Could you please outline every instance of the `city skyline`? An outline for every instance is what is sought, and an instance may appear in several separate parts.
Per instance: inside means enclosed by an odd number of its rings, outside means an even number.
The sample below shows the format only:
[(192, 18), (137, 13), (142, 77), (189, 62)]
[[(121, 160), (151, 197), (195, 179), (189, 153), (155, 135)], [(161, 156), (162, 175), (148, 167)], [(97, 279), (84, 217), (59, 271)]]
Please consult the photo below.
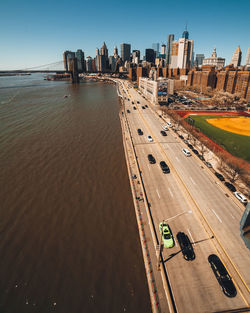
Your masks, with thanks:
[[(235, 8), (232, 1), (216, 2), (217, 12), (210, 12), (205, 4), (200, 3), (197, 9), (198, 1), (192, 1), (188, 3), (181, 1), (178, 5), (173, 3), (159, 2), (162, 9), (160, 13), (152, 14), (152, 9), (141, 5), (142, 1), (132, 5), (139, 8), (131, 11), (130, 5), (131, 1), (123, 8), (115, 9), (115, 1), (110, 1), (106, 3), (99, 2), (92, 14), (86, 14), (91, 8), (91, 4), (74, 1), (74, 5), (70, 6), (65, 2), (54, 1), (52, 5), (49, 1), (34, 3), (30, 1), (19, 2), (14, 0), (11, 5), (3, 2), (0, 17), (0, 29), (3, 48), (0, 52), (0, 69), (18, 69), (56, 62), (62, 60), (62, 51), (82, 49), (86, 56), (94, 57), (96, 48), (101, 46), (105, 40), (110, 53), (117, 45), (120, 55), (120, 43), (127, 43), (131, 45), (131, 50), (140, 50), (142, 57), (145, 53), (145, 49), (150, 49), (153, 43), (167, 44), (167, 38), (169, 34), (175, 34), (175, 40), (181, 38), (187, 22), (187, 29), (189, 33), (189, 39), (194, 41), (194, 54), (203, 54), (209, 58), (215, 46), (219, 55), (226, 59), (226, 64), (230, 63), (235, 50), (239, 44), (242, 51), (242, 63), (244, 64), (249, 43), (248, 39), (249, 35), (250, 23), (247, 18), (243, 20), (240, 14), (235, 15)], [(245, 13), (250, 8), (249, 4), (239, 0), (238, 4)], [(182, 6), (183, 10), (178, 10), (178, 6)], [(165, 9), (169, 9), (167, 13), (163, 13)], [(147, 22), (150, 16), (150, 23)], [(213, 2), (209, 5), (213, 6)]]

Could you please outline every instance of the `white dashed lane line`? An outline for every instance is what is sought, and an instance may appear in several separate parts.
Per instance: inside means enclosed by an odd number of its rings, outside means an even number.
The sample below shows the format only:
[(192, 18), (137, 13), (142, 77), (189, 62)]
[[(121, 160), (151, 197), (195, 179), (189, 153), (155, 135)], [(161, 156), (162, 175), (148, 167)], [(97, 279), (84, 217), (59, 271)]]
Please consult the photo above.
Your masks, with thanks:
[(157, 194), (160, 200), (160, 195), (158, 189), (156, 189)]
[(222, 221), (215, 211), (212, 209), (213, 212), (217, 218), (220, 222), (221, 224), (222, 222)]
[(170, 188), (168, 188), (170, 194), (173, 199), (173, 194)]

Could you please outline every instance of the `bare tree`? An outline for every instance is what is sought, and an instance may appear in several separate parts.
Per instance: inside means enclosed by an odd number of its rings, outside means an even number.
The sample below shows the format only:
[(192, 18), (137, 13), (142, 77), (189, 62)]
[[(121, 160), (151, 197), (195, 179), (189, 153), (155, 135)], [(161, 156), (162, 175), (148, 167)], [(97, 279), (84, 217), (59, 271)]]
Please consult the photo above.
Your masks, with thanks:
[(228, 162), (229, 167), (229, 171), (231, 178), (231, 182), (234, 182), (239, 179), (241, 175), (245, 173), (245, 168), (244, 170), (243, 165), (241, 161), (234, 158), (229, 158), (227, 164)]

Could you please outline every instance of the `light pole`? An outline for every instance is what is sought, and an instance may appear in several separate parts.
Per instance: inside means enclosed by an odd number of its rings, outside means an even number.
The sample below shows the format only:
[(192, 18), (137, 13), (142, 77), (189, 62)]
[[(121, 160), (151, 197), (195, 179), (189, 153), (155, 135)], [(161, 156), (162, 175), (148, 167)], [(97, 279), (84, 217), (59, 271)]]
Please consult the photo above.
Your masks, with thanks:
[(162, 225), (160, 231), (160, 243), (158, 247), (157, 245), (158, 252), (159, 250), (158, 256), (157, 269), (159, 272), (160, 268), (160, 257), (161, 253), (163, 250), (162, 236), (163, 228), (163, 223), (173, 219), (187, 213), (191, 214), (192, 212), (192, 210), (188, 210), (190, 211), (185, 211), (180, 213), (176, 215), (166, 219), (162, 221)]

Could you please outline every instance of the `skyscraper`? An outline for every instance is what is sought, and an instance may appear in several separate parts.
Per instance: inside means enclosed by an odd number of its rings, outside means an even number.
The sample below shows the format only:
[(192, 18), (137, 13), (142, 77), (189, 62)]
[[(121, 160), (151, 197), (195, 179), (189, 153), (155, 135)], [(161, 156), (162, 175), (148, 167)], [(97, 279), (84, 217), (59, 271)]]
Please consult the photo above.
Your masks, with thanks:
[(149, 62), (154, 63), (155, 61), (155, 51), (152, 49), (146, 49), (145, 52), (145, 58), (147, 62)]
[(161, 54), (166, 54), (166, 45), (164, 44), (162, 44), (161, 49)]
[(247, 51), (245, 65), (250, 65), (250, 46)]
[(185, 30), (182, 35), (182, 38), (189, 39), (189, 32), (187, 30), (187, 26), (186, 24)]
[(118, 50), (116, 45), (114, 48), (114, 57), (117, 58), (118, 56)]
[(81, 49), (78, 49), (75, 54), (77, 59), (77, 66), (78, 70), (80, 73), (84, 72), (85, 68), (84, 53)]
[(132, 55), (132, 63), (139, 64), (140, 60), (140, 50), (133, 50)]
[(193, 47), (194, 45), (193, 40), (189, 40), (184, 38), (180, 38), (179, 40), (172, 43), (172, 51), (171, 64), (171, 68), (173, 68), (188, 69), (192, 67), (193, 53)]
[(89, 55), (86, 59), (86, 71), (88, 72), (92, 72), (93, 71), (92, 64), (92, 59)]
[(131, 45), (129, 44), (123, 43), (120, 45), (121, 53), (121, 58), (123, 62), (128, 61), (130, 61)]
[(232, 58), (231, 63), (232, 65), (233, 63), (234, 67), (236, 67), (240, 66), (241, 62), (242, 53), (240, 47), (241, 46), (238, 46), (234, 53)]
[(203, 62), (204, 57), (205, 58), (204, 54), (196, 54), (195, 65), (197, 66), (201, 66)]
[(168, 35), (167, 45), (166, 58), (166, 64), (171, 64), (172, 48), (172, 43), (174, 40), (174, 34), (169, 34), (171, 35)]
[(157, 58), (159, 55), (159, 43), (153, 43), (152, 46), (152, 48), (155, 52)]
[(65, 71), (69, 71), (69, 69), (70, 59), (75, 58), (75, 52), (69, 51), (68, 50), (64, 52), (63, 55), (64, 61), (64, 65)]

